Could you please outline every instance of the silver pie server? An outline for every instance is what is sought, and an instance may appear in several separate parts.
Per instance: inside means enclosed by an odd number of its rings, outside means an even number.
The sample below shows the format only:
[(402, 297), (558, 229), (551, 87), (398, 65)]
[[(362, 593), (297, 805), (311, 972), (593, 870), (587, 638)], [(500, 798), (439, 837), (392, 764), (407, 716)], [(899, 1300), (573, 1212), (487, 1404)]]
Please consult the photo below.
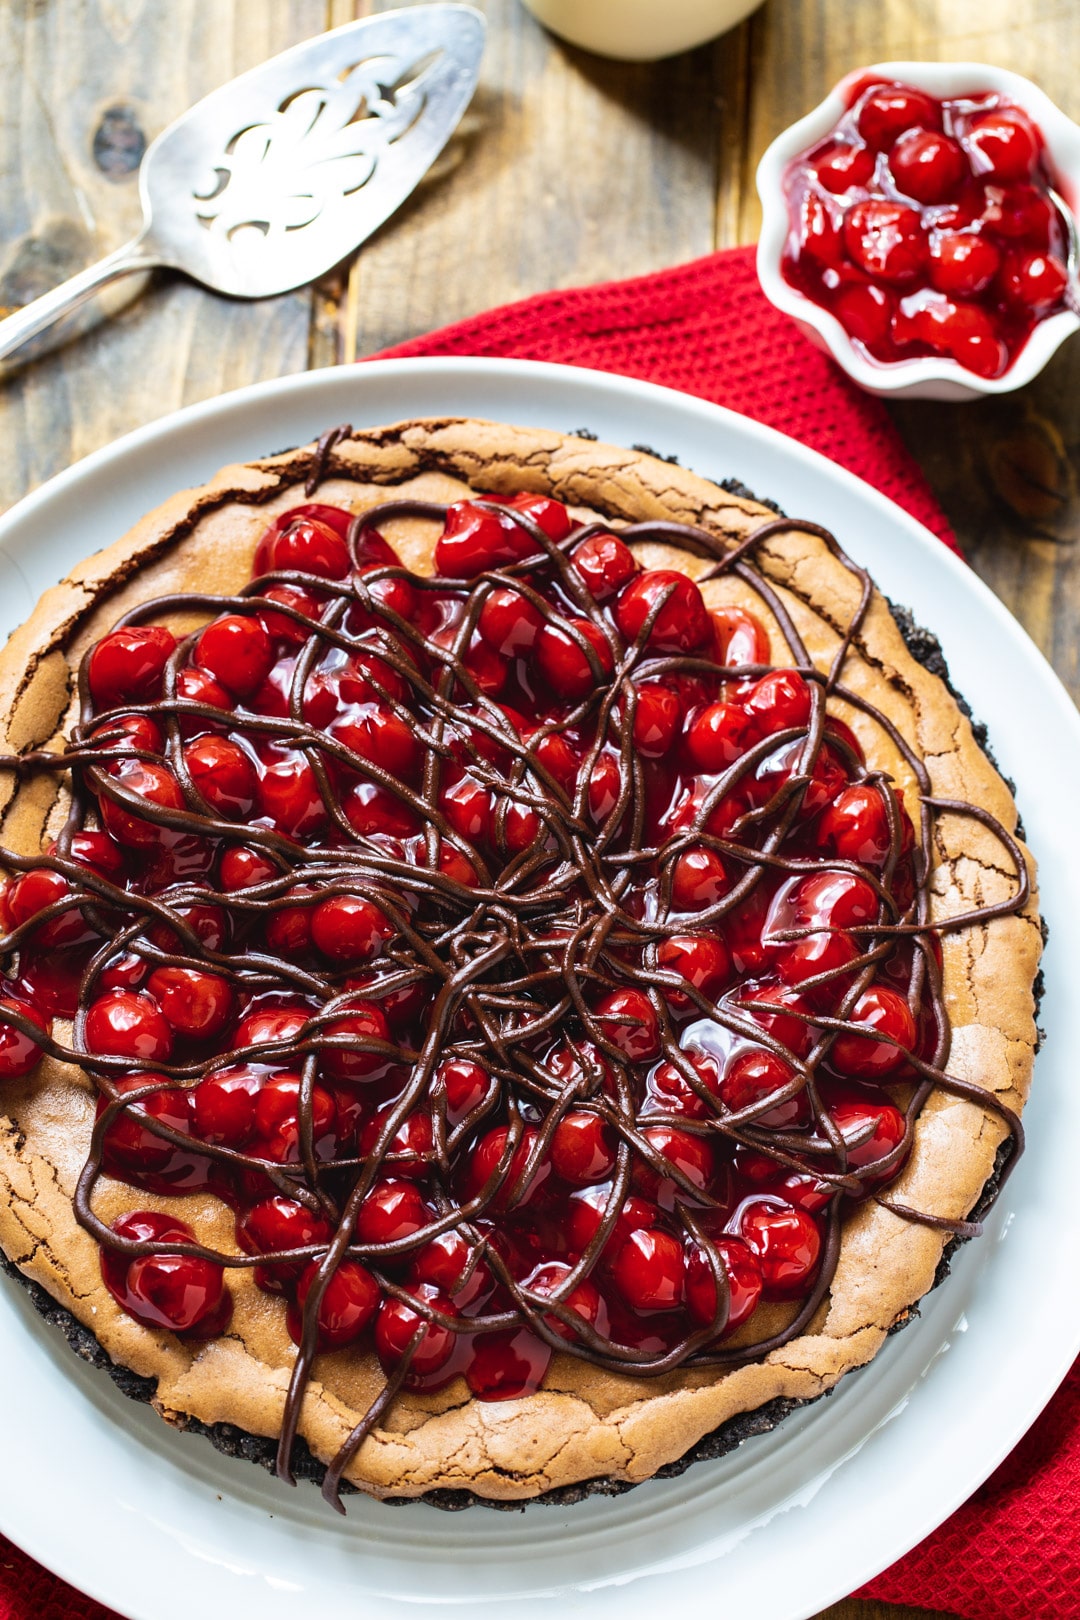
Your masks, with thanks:
[(5, 358), (110, 282), (160, 266), (183, 272), (222, 294), (247, 298), (270, 297), (310, 283), (349, 255), (406, 200), (444, 147), (474, 93), (485, 36), (485, 18), (468, 4), (434, 3), (370, 16), (305, 41), (212, 92), (164, 130), (146, 150), (139, 175), (145, 225), (138, 237), (0, 322), (0, 359)]

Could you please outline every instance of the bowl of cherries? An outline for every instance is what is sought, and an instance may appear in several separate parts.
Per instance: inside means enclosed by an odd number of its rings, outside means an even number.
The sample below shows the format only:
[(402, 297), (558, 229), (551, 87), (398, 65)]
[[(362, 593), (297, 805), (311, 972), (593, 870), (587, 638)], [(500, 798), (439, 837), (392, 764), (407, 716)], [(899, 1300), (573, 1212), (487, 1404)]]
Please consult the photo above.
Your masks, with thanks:
[(892, 62), (850, 73), (817, 108), (777, 137), (762, 158), (756, 178), (764, 212), (756, 266), (764, 292), (865, 389), (880, 396), (961, 400), (1015, 389), (1035, 377), (1063, 341), (1080, 327), (1074, 214), (1080, 205), (1080, 129), (1030, 81), (1012, 72), (982, 64)]

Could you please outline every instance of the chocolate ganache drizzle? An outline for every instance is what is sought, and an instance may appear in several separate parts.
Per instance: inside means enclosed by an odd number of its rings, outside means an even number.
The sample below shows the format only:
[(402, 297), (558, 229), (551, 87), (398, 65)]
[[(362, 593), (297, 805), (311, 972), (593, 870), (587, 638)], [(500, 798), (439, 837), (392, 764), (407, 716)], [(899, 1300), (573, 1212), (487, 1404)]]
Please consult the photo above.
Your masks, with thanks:
[[(335, 1504), (350, 1459), (401, 1388), (434, 1388), (461, 1372), (488, 1398), (536, 1386), (553, 1351), (636, 1377), (751, 1362), (802, 1333), (830, 1290), (846, 1210), (865, 1198), (952, 1235), (979, 1229), (897, 1203), (887, 1190), (907, 1159), (917, 1116), (934, 1087), (970, 1099), (1002, 1119), (1017, 1156), (1021, 1122), (991, 1091), (951, 1074), (939, 936), (1018, 911), (1029, 897), (1027, 866), (1015, 838), (981, 807), (933, 795), (926, 767), (884, 713), (844, 683), (845, 665), (872, 601), (873, 583), (823, 528), (780, 516), (735, 545), (681, 523), (574, 524), (554, 501), (462, 502), (449, 521), (498, 521), (507, 554), (469, 577), (417, 576), (400, 565), (378, 527), (397, 517), (449, 523), (444, 505), (393, 499), (337, 526), (349, 558), (343, 576), (273, 567), (229, 598), (186, 591), (139, 604), (115, 628), (138, 629), (183, 613), (216, 622), (257, 619), (276, 644), (278, 705), (192, 678), (201, 630), (170, 646), (154, 696), (95, 703), (89, 652), (79, 673), (80, 713), (66, 750), (3, 757), (3, 770), (66, 773), (71, 807), (54, 847), (32, 858), (0, 850), (12, 880), (0, 944), (10, 991), (0, 1002), (0, 1031), (87, 1072), (99, 1092), (98, 1118), (75, 1196), (76, 1218), (100, 1245), (115, 1293), (135, 1262), (176, 1256), (221, 1269), (253, 1269), (260, 1286), (285, 1296), (297, 1346), (277, 1464), (285, 1479), (315, 1354), (349, 1341), (328, 1328), (336, 1277), (367, 1278), (371, 1298), (349, 1295), (388, 1372), (384, 1388), (329, 1468), (323, 1494)], [(780, 628), (788, 663), (728, 657), (720, 642), (680, 646), (679, 574), (645, 573), (634, 620), (591, 573), (573, 561), (589, 539), (608, 547), (660, 540), (710, 562), (700, 581), (735, 575)], [(677, 717), (746, 700), (774, 670), (791, 671), (806, 712), (739, 745), (711, 775), (663, 762), (643, 742), (643, 705), (678, 694)], [(754, 561), (762, 542), (795, 530), (816, 535), (859, 583), (861, 599), (828, 670), (817, 669), (780, 595)], [(212, 976), (231, 1010), (219, 1029), (134, 1053), (96, 1035), (102, 1002), (168, 969)], [(943, 815), (973, 819), (994, 834), (1016, 874), (1010, 898), (932, 923), (930, 885), (936, 819)], [(312, 828), (286, 831), (197, 769), (191, 738), (229, 736), (258, 772), (291, 761), (314, 785)], [(237, 1253), (209, 1248), (162, 1215), (107, 1224), (94, 1209), (103, 1173), (164, 1194), (210, 1188), (239, 1211)], [(829, 802), (850, 788), (872, 789), (884, 811), (884, 843), (865, 859), (836, 855), (817, 833)], [(293, 1134), (199, 1128), (209, 1077), (245, 1107), (272, 1078), (293, 1109)], [(70, 997), (70, 1045), (51, 1034), (26, 961), (51, 926), (77, 966)], [(830, 697), (871, 718), (906, 762), (919, 788), (916, 827), (888, 774), (868, 768), (853, 733), (826, 708)], [(801, 1222), (802, 1273), (793, 1287), (746, 1235), (748, 1208)], [(245, 1210), (283, 1199), (305, 1240), (259, 1246)], [(555, 700), (522, 651), (544, 633), (577, 687)], [(825, 875), (864, 907), (828, 918), (799, 906), (806, 884)], [(495, 597), (511, 616), (506, 654), (494, 676), (476, 628)], [(358, 684), (360, 721), (350, 730), (313, 699), (347, 671)], [(126, 847), (129, 875), (89, 863), (78, 840), (102, 826)], [(365, 1214), (387, 1187), (423, 1215), (379, 1237)], [(874, 990), (907, 1004), (910, 1047), (864, 1011)], [(315, 915), (369, 928), (355, 954), (311, 932)], [(671, 1246), (687, 1259), (698, 1309), (663, 1286)], [(14, 891), (26, 873), (47, 874), (46, 902), (20, 921)], [(766, 1335), (741, 1328), (762, 1290), (788, 1309)], [(747, 1053), (767, 1081), (738, 1098), (722, 1080)], [(192, 1335), (220, 1332), (230, 1309), (228, 1289)], [(691, 905), (676, 903), (686, 871), (707, 874)], [(771, 971), (809, 945), (802, 971)], [(506, 1358), (532, 1375), (500, 1383)], [(618, 1260), (633, 1236), (636, 1272)]]

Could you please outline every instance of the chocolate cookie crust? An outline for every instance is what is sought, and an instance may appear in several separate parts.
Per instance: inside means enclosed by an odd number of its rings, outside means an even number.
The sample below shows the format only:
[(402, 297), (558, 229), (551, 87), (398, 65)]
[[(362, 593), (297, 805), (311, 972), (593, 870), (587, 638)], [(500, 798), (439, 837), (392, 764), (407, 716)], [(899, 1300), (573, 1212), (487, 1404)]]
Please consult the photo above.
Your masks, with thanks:
[[(930, 1287), (945, 1236), (866, 1206), (849, 1220), (832, 1293), (807, 1334), (760, 1362), (711, 1379), (701, 1372), (633, 1380), (558, 1361), (539, 1394), (491, 1408), (465, 1398), (455, 1386), (435, 1397), (403, 1397), (357, 1455), (349, 1477), (378, 1496), (413, 1496), (432, 1490), (466, 1490), (485, 1498), (516, 1500), (599, 1476), (630, 1484), (652, 1475), (739, 1413), (814, 1397), (873, 1354), (891, 1325)], [(290, 1345), (267, 1303), (238, 1288), (237, 1334), (196, 1351), (123, 1318), (96, 1278), (96, 1250), (70, 1216), (70, 1182), (87, 1128), (89, 1094), (77, 1074), (46, 1061), (27, 1084), (10, 1087), (11, 1122), (0, 1148), (0, 1243), (13, 1260), (88, 1327), (115, 1360), (156, 1381), (158, 1407), (174, 1420), (232, 1424), (257, 1436), (276, 1433)], [(198, 580), (200, 589), (227, 592), (245, 574), (266, 514), (295, 505), (316, 461), (310, 448), (226, 471), (193, 495), (177, 497), (47, 596), (0, 660), (0, 690), (12, 701), (7, 750), (49, 743), (62, 728), (73, 662), (127, 607)], [(394, 493), (443, 502), (472, 489), (550, 492), (576, 509), (615, 521), (668, 518), (701, 526), (737, 545), (769, 515), (761, 507), (651, 457), (552, 434), (440, 420), (357, 434), (331, 449), (319, 497), (360, 510)], [(996, 919), (976, 933), (947, 937), (945, 977), (954, 1029), (953, 1071), (989, 1088), (1014, 1109), (1026, 1096), (1034, 1039), (1031, 992), (1040, 946), (1033, 898), (1022, 916)], [(911, 657), (883, 600), (876, 596), (856, 641), (856, 674), (927, 764), (936, 794), (977, 802), (1011, 830), (1016, 816), (1008, 791), (980, 751), (952, 696)], [(954, 1221), (968, 1213), (987, 1179), (1002, 1132), (997, 1118), (975, 1104), (935, 1095), (920, 1120), (913, 1157), (895, 1191), (904, 1202)], [(795, 533), (764, 541), (760, 561), (815, 657), (827, 662), (852, 611), (851, 583), (815, 535)], [(1002, 896), (1007, 879), (992, 837), (944, 821), (934, 903), (941, 918)], [(327, 1356), (307, 1397), (302, 1431), (317, 1456), (332, 1455), (379, 1384), (372, 1364), (343, 1367)], [(35, 850), (56, 805), (11, 783), (2, 837), (9, 846)], [(162, 1202), (223, 1248), (230, 1245), (220, 1206), (195, 1198)], [(390, 537), (408, 567), (430, 572), (431, 529), (406, 524)], [(702, 572), (701, 559), (650, 543), (639, 548), (646, 564)], [(880, 740), (864, 743), (872, 763), (905, 784), (904, 760)], [(102, 1206), (108, 1218), (126, 1206), (159, 1207), (153, 1199), (114, 1186)], [(705, 588), (710, 601), (738, 600), (723, 581)]]

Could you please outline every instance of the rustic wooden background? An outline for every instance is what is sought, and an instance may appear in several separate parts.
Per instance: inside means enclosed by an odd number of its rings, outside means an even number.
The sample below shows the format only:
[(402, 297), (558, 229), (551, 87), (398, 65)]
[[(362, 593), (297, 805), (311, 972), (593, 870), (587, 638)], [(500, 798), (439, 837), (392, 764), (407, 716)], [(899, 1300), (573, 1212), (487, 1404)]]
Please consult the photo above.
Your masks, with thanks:
[[(640, 273), (755, 237), (758, 223), (753, 171), (765, 144), (852, 67), (882, 59), (983, 59), (1030, 74), (1069, 114), (1080, 119), (1080, 5), (1074, 0), (768, 0), (751, 20), (709, 47), (653, 66), (614, 64), (557, 44), (512, 0), (474, 0), (487, 11), (490, 33), (480, 90), (439, 168), (352, 264), (311, 290), (256, 304), (231, 303), (164, 275), (104, 324), (0, 380), (0, 510), (89, 451), (175, 408), (253, 381), (345, 361), (492, 305), (542, 289)], [(135, 172), (144, 145), (192, 102), (225, 80), (306, 36), (383, 7), (377, 0), (0, 0), (0, 306), (15, 307), (133, 234), (140, 217)], [(976, 568), (1028, 628), (1076, 697), (1080, 696), (1080, 574), (1077, 569), (1080, 342), (1073, 340), (1029, 390), (962, 407), (917, 401), (894, 407), (896, 422), (925, 469)], [(901, 1620), (916, 1613), (849, 1601), (829, 1611), (831, 1620)]]

